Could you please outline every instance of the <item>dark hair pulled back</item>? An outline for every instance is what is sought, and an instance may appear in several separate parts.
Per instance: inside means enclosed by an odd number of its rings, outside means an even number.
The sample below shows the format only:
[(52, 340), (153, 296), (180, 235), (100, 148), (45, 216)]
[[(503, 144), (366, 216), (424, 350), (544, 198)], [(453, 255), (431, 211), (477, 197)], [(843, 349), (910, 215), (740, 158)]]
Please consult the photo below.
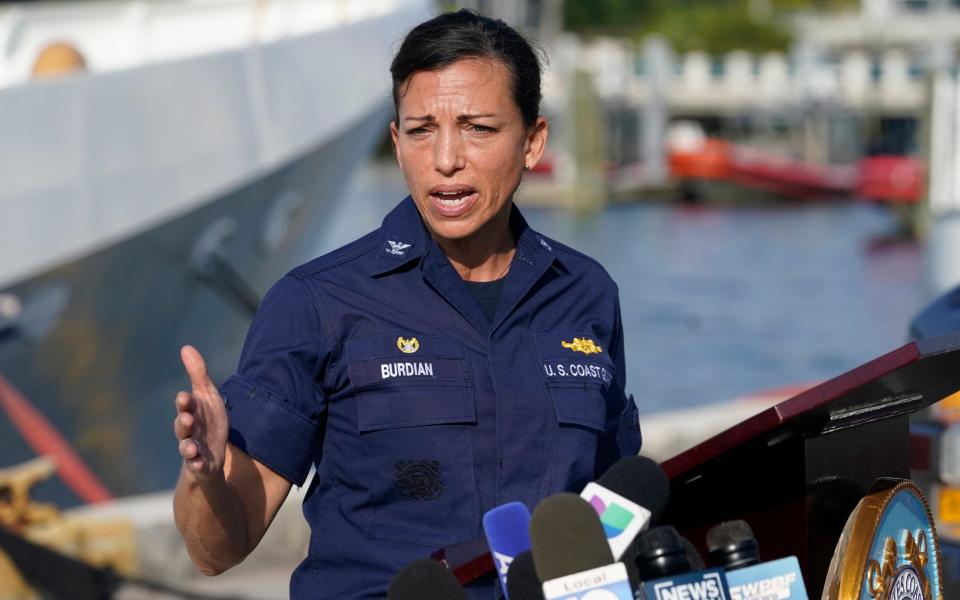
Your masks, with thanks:
[(442, 14), (418, 25), (407, 34), (390, 67), (393, 82), (392, 91), (395, 110), (398, 114), (402, 87), (414, 73), (441, 69), (459, 60), (470, 58), (483, 58), (497, 60), (506, 66), (511, 75), (511, 89), (513, 97), (527, 126), (533, 125), (538, 117), (541, 97), (541, 62), (531, 43), (503, 21), (482, 16), (470, 10), (463, 9), (456, 12)]

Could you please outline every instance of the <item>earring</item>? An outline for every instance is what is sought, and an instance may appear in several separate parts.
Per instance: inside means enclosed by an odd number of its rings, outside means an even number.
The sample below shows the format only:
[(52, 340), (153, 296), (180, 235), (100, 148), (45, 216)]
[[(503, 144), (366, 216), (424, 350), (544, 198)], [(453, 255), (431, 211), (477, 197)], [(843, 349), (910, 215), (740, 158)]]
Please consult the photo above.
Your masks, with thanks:
[(530, 167), (526, 164), (524, 164), (523, 169), (525, 171), (529, 171), (530, 169)]

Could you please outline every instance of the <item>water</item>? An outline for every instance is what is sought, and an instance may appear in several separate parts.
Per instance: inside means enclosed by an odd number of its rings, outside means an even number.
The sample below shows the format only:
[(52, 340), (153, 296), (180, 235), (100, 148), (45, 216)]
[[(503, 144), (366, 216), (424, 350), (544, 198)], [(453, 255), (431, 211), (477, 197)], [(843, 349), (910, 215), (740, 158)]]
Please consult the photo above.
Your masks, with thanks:
[[(880, 244), (876, 242), (895, 228), (894, 218), (884, 209), (860, 203), (820, 204), (741, 208), (691, 208), (643, 202), (613, 206), (595, 216), (579, 217), (560, 211), (524, 209), (524, 214), (534, 228), (599, 260), (619, 285), (625, 334), (628, 391), (634, 393), (642, 413), (728, 400), (773, 387), (811, 383), (829, 379), (905, 343), (908, 322), (921, 307), (921, 257), (915, 243)], [(368, 165), (355, 177), (350, 190), (321, 237), (317, 252), (326, 252), (377, 227), (385, 213), (407, 193), (395, 168)]]

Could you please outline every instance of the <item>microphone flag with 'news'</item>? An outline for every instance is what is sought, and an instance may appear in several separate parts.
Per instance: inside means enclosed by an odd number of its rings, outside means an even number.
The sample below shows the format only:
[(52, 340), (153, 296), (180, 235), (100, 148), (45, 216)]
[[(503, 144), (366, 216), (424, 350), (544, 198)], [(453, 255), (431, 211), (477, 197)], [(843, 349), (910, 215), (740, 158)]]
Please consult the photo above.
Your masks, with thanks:
[(602, 526), (593, 507), (575, 494), (561, 493), (547, 498), (536, 507), (531, 519), (531, 534), (534, 563), (546, 600), (633, 600), (633, 594), (625, 566), (621, 563), (615, 563)]
[(509, 593), (507, 585), (508, 572), (512, 562), (520, 553), (531, 549), (530, 533), (529, 535), (531, 513), (522, 502), (512, 502), (494, 508), (484, 514), (483, 519), (484, 531), (504, 593), (509, 600)]
[(644, 600), (732, 600), (730, 595), (723, 568), (712, 568), (704, 570), (669, 576), (659, 579), (643, 582)]
[(723, 522), (707, 532), (707, 545), (712, 565), (726, 568), (726, 576), (732, 600), (808, 600), (797, 557), (792, 556), (773, 561), (760, 563), (759, 546), (748, 523), (741, 520)]

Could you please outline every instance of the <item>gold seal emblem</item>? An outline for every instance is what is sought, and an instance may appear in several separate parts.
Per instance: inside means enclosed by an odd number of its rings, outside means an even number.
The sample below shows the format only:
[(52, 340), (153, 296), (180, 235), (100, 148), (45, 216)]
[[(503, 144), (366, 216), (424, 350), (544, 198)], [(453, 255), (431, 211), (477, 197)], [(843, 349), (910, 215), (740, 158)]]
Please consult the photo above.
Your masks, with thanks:
[(414, 337), (406, 339), (401, 336), (397, 340), (397, 348), (402, 352), (406, 354), (412, 354), (418, 351), (420, 345), (418, 339)]
[(587, 355), (602, 352), (602, 348), (591, 339), (585, 338), (577, 338), (575, 337), (572, 342), (562, 341), (561, 342), (562, 347), (569, 349), (575, 352), (581, 352)]

